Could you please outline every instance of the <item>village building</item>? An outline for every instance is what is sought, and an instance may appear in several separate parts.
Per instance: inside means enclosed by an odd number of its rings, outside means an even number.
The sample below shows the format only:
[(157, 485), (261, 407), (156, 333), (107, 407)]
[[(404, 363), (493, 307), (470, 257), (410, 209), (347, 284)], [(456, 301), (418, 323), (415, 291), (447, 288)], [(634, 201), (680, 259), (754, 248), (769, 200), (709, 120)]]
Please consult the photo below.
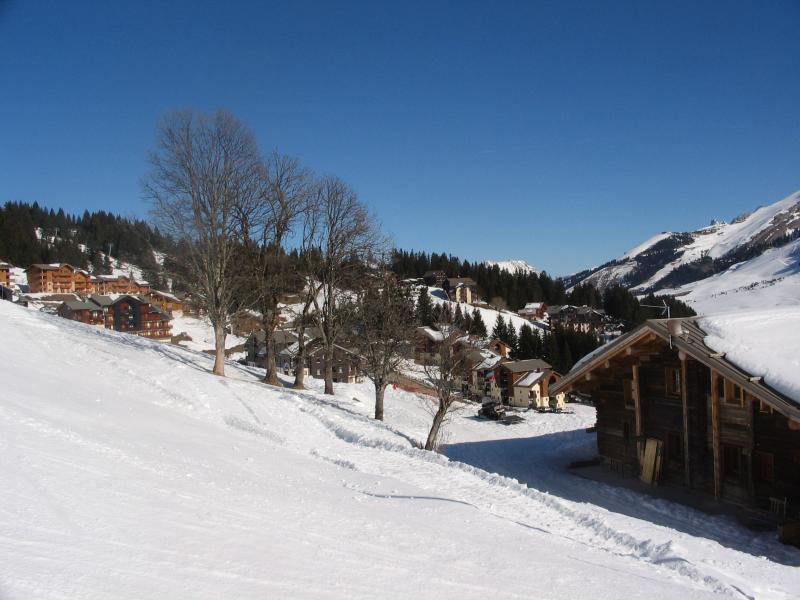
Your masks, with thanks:
[(62, 302), (57, 311), (60, 316), (74, 320), (95, 325), (101, 325), (106, 328), (163, 341), (170, 340), (172, 335), (171, 329), (170, 316), (158, 306), (150, 304), (145, 298), (132, 295), (106, 295), (92, 294), (84, 301), (77, 298), (67, 298)]
[(148, 282), (131, 278), (124, 275), (99, 275), (91, 278), (90, 286), (94, 293), (106, 295), (111, 294), (148, 294), (151, 290)]
[(544, 319), (547, 314), (548, 306), (543, 302), (529, 302), (521, 309), (517, 313), (522, 317), (531, 321)]
[(76, 291), (74, 276), (76, 270), (73, 266), (66, 263), (53, 263), (51, 264), (32, 264), (26, 270), (29, 289), (29, 293), (67, 293)]
[(510, 345), (503, 341), (495, 338), (493, 338), (484, 344), (482, 347), (503, 358), (509, 358), (511, 354), (512, 349)]
[[(359, 383), (362, 379), (362, 374), (360, 368), (360, 358), (355, 350), (334, 343), (333, 350), (332, 373), (334, 383)], [(325, 362), (324, 349), (319, 338), (309, 342), (307, 353), (307, 373), (316, 378), (325, 378)]]
[(147, 300), (152, 304), (160, 307), (165, 312), (172, 316), (181, 316), (183, 313), (183, 301), (175, 295), (170, 293), (157, 290), (150, 290), (146, 296)]
[(91, 325), (105, 327), (105, 319), (103, 309), (98, 305), (91, 301), (71, 300), (62, 303), (58, 309), (59, 316), (72, 320)]
[(248, 310), (241, 310), (234, 314), (231, 319), (231, 331), (235, 336), (245, 337), (249, 336), (255, 332), (262, 329), (263, 325), (262, 314), (256, 311), (247, 309)]
[[(729, 503), (759, 508), (783, 516), (800, 513), (800, 391), (788, 396), (771, 385), (797, 376), (784, 371), (792, 365), (777, 354), (798, 349), (770, 347), (772, 340), (781, 336), (784, 321), (749, 312), (730, 322), (748, 327), (746, 335), (728, 328), (709, 337), (702, 327), (713, 326), (698, 318), (647, 321), (633, 331), (583, 358), (553, 388), (559, 392), (580, 392), (591, 395), (597, 409), (597, 449), (604, 462), (637, 472), (644, 482), (679, 487)], [(747, 372), (725, 354), (714, 349), (722, 344), (735, 349), (738, 363), (751, 358), (774, 376), (765, 381), (762, 372)]]
[(437, 353), (444, 340), (444, 336), (441, 332), (429, 327), (417, 327), (414, 333), (414, 338), (413, 355), (416, 362), (422, 364), (429, 364), (435, 361)]
[(472, 278), (448, 278), (444, 280), (443, 288), (451, 301), (470, 304), (479, 300), (478, 289), (477, 283)]
[[(533, 405), (539, 408), (543, 407), (545, 403), (549, 406), (550, 398), (550, 388), (560, 377), (545, 360), (538, 359), (528, 359), (519, 361), (498, 362), (494, 367), (492, 375), (493, 381), (490, 391), (490, 397), (507, 404), (520, 407), (527, 407)], [(563, 393), (556, 401), (563, 407), (564, 399)]]
[(468, 391), (471, 398), (479, 400), (488, 397), (493, 397), (498, 396), (493, 374), (494, 370), (498, 363), (505, 360), (503, 357), (487, 350), (483, 350), (479, 352), (479, 357), (472, 361), (470, 367), (470, 379)]
[(10, 264), (0, 261), (0, 285), (6, 288), (10, 288), (12, 283), (11, 266)]
[(424, 273), (422, 278), (426, 286), (442, 288), (447, 277), (446, 272), (439, 270), (431, 270)]
[(611, 323), (603, 309), (598, 309), (587, 306), (580, 306), (565, 305), (561, 306), (550, 306), (546, 310), (551, 327), (561, 327), (568, 330), (585, 333), (602, 333)]

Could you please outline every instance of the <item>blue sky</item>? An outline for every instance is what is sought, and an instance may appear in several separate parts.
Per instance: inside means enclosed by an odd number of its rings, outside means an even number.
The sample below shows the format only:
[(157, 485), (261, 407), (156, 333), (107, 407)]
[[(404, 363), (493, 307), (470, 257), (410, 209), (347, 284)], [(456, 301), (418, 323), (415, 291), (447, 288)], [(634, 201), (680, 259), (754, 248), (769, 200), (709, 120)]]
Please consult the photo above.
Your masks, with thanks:
[(140, 188), (158, 119), (171, 108), (229, 109), (252, 127), (264, 150), (277, 149), (298, 156), (316, 172), (337, 174), (352, 184), (401, 247), (450, 252), (472, 260), (522, 258), (557, 275), (606, 261), (663, 229), (686, 230), (778, 200), (800, 188), (800, 7), (797, 1), (743, 2), (332, 2), (0, 2), (0, 200), (34, 201), (75, 212), (100, 208), (128, 215), (147, 215)]

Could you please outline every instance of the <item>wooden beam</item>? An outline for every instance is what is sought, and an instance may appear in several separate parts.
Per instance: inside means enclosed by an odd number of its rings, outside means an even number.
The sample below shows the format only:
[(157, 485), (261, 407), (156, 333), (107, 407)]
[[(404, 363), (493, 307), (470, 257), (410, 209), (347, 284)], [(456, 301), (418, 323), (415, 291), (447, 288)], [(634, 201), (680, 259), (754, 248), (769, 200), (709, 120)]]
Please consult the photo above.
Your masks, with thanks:
[(754, 465), (755, 465), (754, 455), (755, 449), (755, 401), (751, 395), (742, 390), (744, 397), (744, 407), (746, 411), (746, 420), (748, 433), (747, 454), (747, 462), (748, 468), (747, 477), (748, 491), (751, 502), (755, 500)]
[(689, 445), (689, 417), (688, 396), (687, 365), (686, 354), (680, 351), (679, 355), (681, 362), (681, 392), (683, 420), (683, 439), (684, 469), (685, 473), (684, 478), (687, 487), (691, 487), (691, 467)]
[(632, 380), (631, 384), (632, 388), (631, 392), (634, 400), (635, 420), (635, 433), (637, 440), (637, 457), (641, 466), (643, 446), (642, 440), (643, 432), (643, 424), (641, 400), (640, 387), (640, 380), (639, 365), (632, 365)]
[(717, 382), (717, 372), (710, 368), (711, 386), (711, 414), (712, 436), (713, 473), (714, 489), (714, 494), (715, 498), (719, 499), (721, 495), (721, 462), (720, 419), (719, 392)]

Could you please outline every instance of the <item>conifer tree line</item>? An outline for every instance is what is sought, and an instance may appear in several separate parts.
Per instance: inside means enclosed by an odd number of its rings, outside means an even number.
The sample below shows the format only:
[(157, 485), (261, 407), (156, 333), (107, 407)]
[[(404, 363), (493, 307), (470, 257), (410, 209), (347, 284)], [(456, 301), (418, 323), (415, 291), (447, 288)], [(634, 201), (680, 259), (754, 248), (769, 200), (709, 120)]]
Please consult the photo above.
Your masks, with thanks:
[(501, 301), (502, 307), (517, 310), (523, 307), (527, 302), (543, 301), (549, 304), (564, 304), (568, 298), (561, 280), (551, 278), (546, 272), (536, 273), (509, 272), (501, 269), (496, 265), (489, 267), (483, 263), (478, 263), (460, 259), (452, 255), (395, 249), (392, 256), (392, 269), (400, 278), (421, 278), (426, 271), (437, 270), (444, 271), (448, 277), (470, 277), (477, 283), (481, 296), (489, 302), (495, 304)]
[[(80, 217), (67, 213), (61, 208), (57, 210), (44, 208), (37, 203), (7, 202), (0, 209), (0, 259), (22, 268), (37, 263), (67, 262), (78, 268), (91, 269), (93, 273), (102, 274), (110, 273), (111, 265), (107, 255), (138, 266), (142, 269), (147, 280), (157, 285), (160, 280), (159, 266), (156, 262), (152, 251), (168, 254), (174, 249), (171, 239), (143, 220), (125, 218), (105, 211), (85, 211)], [(86, 251), (81, 250), (81, 245), (86, 246)]]

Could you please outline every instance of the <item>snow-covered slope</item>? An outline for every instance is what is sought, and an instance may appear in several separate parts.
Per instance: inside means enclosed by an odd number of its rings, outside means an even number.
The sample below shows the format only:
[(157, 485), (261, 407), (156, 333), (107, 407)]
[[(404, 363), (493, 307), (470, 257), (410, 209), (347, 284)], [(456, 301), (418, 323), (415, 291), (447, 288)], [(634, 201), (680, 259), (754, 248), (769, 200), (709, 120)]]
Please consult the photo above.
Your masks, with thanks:
[[(512, 311), (508, 310), (497, 310), (489, 308), (475, 307), (466, 303), (460, 303), (462, 312), (472, 314), (473, 310), (478, 310), (485, 325), (488, 334), (491, 335), (497, 321), (498, 317), (502, 316), (506, 324), (513, 324), (518, 334), (521, 327), (526, 324), (537, 330), (545, 328), (545, 324), (540, 322), (531, 322)], [(434, 287), (428, 287), (428, 293), (433, 302), (449, 305), (450, 310), (454, 314), (459, 303), (453, 302), (447, 299), (447, 294), (443, 289)]]
[(27, 599), (254, 598), (605, 598), (793, 597), (800, 586), (800, 552), (779, 545), (772, 535), (745, 531), (736, 522), (569, 475), (564, 464), (591, 451), (594, 438), (583, 430), (595, 420), (593, 408), (577, 405), (564, 415), (523, 414), (525, 422), (512, 428), (471, 418), (474, 409), (453, 415), (446, 452), (456, 460), (416, 449), (411, 442), (423, 438), (430, 419), (424, 400), (395, 389), (387, 394), (387, 424), (371, 421), (370, 384), (337, 385), (334, 398), (312, 390), (301, 392), (271, 388), (257, 382), (261, 373), (230, 364), (227, 379), (209, 375), (211, 356), (65, 320), (0, 302), (0, 372), (4, 381), (0, 415), (0, 596), (5, 600)]
[(782, 247), (769, 249), (759, 256), (732, 266), (722, 273), (672, 289), (666, 289), (662, 292), (679, 296), (681, 300), (689, 304), (699, 314), (712, 314), (729, 312), (744, 309), (766, 309), (778, 306), (800, 306), (800, 238)]
[[(657, 290), (685, 282), (701, 280), (714, 272), (714, 261), (732, 264), (750, 257), (781, 238), (795, 234), (800, 227), (800, 191), (779, 201), (739, 217), (728, 223), (715, 221), (709, 226), (687, 233), (664, 232), (653, 237), (626, 253), (618, 259), (567, 278), (570, 286), (583, 282), (590, 282), (601, 289), (613, 284), (621, 284), (632, 288), (636, 291)], [(677, 272), (682, 267), (684, 272)]]
[(501, 271), (506, 271), (510, 273), (520, 272), (526, 274), (539, 272), (525, 260), (517, 259), (512, 259), (510, 260), (499, 261), (485, 260), (484, 264), (488, 267), (498, 266)]

